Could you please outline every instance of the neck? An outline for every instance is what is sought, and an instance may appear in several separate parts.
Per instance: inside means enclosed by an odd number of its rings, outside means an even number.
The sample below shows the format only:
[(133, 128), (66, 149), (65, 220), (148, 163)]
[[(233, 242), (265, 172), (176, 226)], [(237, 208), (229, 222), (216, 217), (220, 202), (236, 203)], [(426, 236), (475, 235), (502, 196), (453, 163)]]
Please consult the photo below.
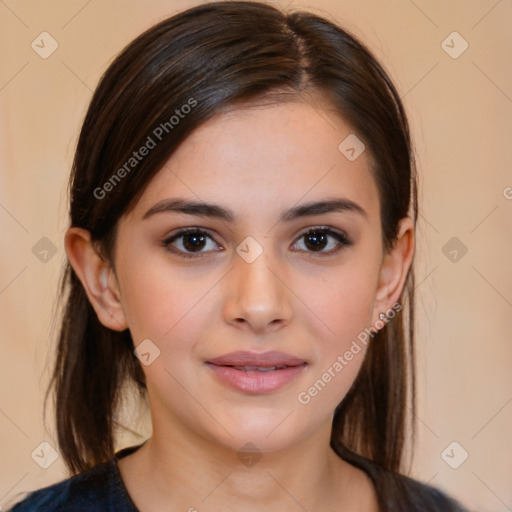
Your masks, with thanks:
[(162, 504), (173, 504), (177, 510), (195, 511), (206, 510), (210, 511), (241, 510), (248, 512), (266, 510), (270, 512), (325, 510), (352, 510), (350, 504), (361, 498), (361, 472), (340, 458), (329, 446), (330, 424), (326, 424), (296, 445), (276, 451), (260, 453), (255, 447), (238, 452), (203, 438), (194, 433), (172, 429), (173, 436), (154, 427), (152, 438), (133, 455), (138, 455), (139, 476), (146, 475), (151, 482), (147, 491), (152, 494), (151, 502), (156, 511)]

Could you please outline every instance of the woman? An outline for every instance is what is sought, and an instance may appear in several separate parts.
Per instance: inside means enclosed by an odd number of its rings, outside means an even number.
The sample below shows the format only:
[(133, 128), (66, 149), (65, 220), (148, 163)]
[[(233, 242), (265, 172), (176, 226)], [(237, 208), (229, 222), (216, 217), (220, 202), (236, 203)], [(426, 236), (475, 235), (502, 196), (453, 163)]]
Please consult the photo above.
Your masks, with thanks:
[[(410, 431), (405, 409), (414, 409), (413, 337), (414, 283), (412, 266), (417, 212), (415, 168), (406, 116), (394, 85), (370, 52), (357, 39), (327, 20), (307, 12), (284, 13), (269, 5), (253, 2), (207, 3), (167, 19), (138, 37), (113, 61), (95, 92), (81, 130), (71, 177), (70, 225), (64, 241), (69, 261), (61, 288), (66, 302), (52, 384), (55, 395), (59, 449), (73, 477), (33, 493), (11, 510), (132, 510), (355, 511), (460, 511), (462, 507), (444, 494), (403, 475), (403, 446)], [(153, 433), (146, 442), (115, 452), (114, 419), (127, 386), (134, 383), (149, 402)]]

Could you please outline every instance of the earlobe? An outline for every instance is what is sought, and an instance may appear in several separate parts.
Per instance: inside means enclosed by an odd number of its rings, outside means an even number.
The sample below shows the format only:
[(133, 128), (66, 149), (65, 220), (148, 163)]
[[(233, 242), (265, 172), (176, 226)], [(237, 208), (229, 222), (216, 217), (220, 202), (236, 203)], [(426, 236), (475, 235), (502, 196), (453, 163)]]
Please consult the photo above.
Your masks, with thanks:
[(399, 299), (406, 281), (407, 275), (412, 262), (414, 251), (414, 222), (408, 217), (400, 220), (398, 233), (393, 247), (389, 249), (382, 262), (372, 315), (373, 322), (380, 318), (380, 314), (392, 309)]
[(96, 312), (99, 320), (104, 326), (116, 331), (123, 331), (128, 327), (116, 285), (110, 278), (113, 273), (109, 264), (98, 253), (91, 241), (90, 232), (82, 228), (72, 227), (67, 230), (65, 237), (65, 250), (71, 265), (81, 282), (91, 304)]

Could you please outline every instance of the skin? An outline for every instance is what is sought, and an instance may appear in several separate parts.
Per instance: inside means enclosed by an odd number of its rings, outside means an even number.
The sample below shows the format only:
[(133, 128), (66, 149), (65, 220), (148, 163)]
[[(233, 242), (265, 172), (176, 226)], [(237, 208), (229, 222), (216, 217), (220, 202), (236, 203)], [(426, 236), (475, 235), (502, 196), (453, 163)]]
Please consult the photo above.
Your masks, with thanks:
[[(115, 331), (129, 328), (136, 346), (148, 337), (160, 349), (160, 354), (145, 370), (153, 429), (152, 437), (140, 450), (118, 462), (122, 478), (135, 504), (144, 512), (155, 510), (246, 511), (378, 510), (374, 488), (365, 473), (340, 459), (328, 445), (334, 409), (351, 387), (364, 358), (366, 346), (306, 406), (297, 400), (298, 393), (305, 391), (347, 350), (360, 332), (369, 327), (399, 299), (414, 252), (414, 226), (409, 217), (401, 221), (398, 239), (390, 252), (382, 248), (378, 191), (369, 166), (368, 150), (351, 163), (337, 148), (353, 130), (325, 104), (299, 101), (268, 105), (241, 107), (220, 114), (197, 129), (174, 153), (164, 168), (154, 177), (133, 210), (120, 220), (114, 260), (115, 270), (95, 253), (87, 230), (71, 227), (65, 237), (66, 252), (102, 323)], [(272, 393), (249, 395), (218, 382), (203, 361), (236, 350), (279, 350), (308, 361), (309, 365), (294, 381)], [(144, 214), (160, 200), (178, 198), (216, 203), (234, 212), (234, 222), (190, 214), (160, 213), (143, 219)], [(200, 257), (185, 258), (163, 246), (162, 241), (185, 226), (201, 228), (212, 233)], [(279, 223), (281, 212), (299, 204), (342, 197), (358, 204), (367, 214), (352, 211), (330, 212)], [(325, 253), (339, 245), (332, 237), (317, 253), (306, 244), (305, 229), (323, 226), (345, 233), (353, 243), (330, 254)], [(250, 235), (264, 251), (249, 264), (235, 250)], [(256, 446), (262, 458), (249, 468), (236, 455), (247, 442)], [(173, 243), (184, 252), (182, 238)]]

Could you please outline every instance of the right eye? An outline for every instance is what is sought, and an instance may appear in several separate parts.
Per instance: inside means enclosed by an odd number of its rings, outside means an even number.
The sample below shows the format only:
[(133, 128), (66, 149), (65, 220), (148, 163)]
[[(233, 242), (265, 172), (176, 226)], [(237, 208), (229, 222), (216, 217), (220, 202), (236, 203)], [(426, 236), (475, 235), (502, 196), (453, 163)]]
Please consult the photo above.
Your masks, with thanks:
[(171, 251), (181, 256), (189, 258), (194, 257), (200, 257), (207, 252), (218, 251), (220, 246), (218, 246), (209, 233), (198, 228), (186, 228), (181, 230), (162, 241), (162, 245), (166, 247)]

